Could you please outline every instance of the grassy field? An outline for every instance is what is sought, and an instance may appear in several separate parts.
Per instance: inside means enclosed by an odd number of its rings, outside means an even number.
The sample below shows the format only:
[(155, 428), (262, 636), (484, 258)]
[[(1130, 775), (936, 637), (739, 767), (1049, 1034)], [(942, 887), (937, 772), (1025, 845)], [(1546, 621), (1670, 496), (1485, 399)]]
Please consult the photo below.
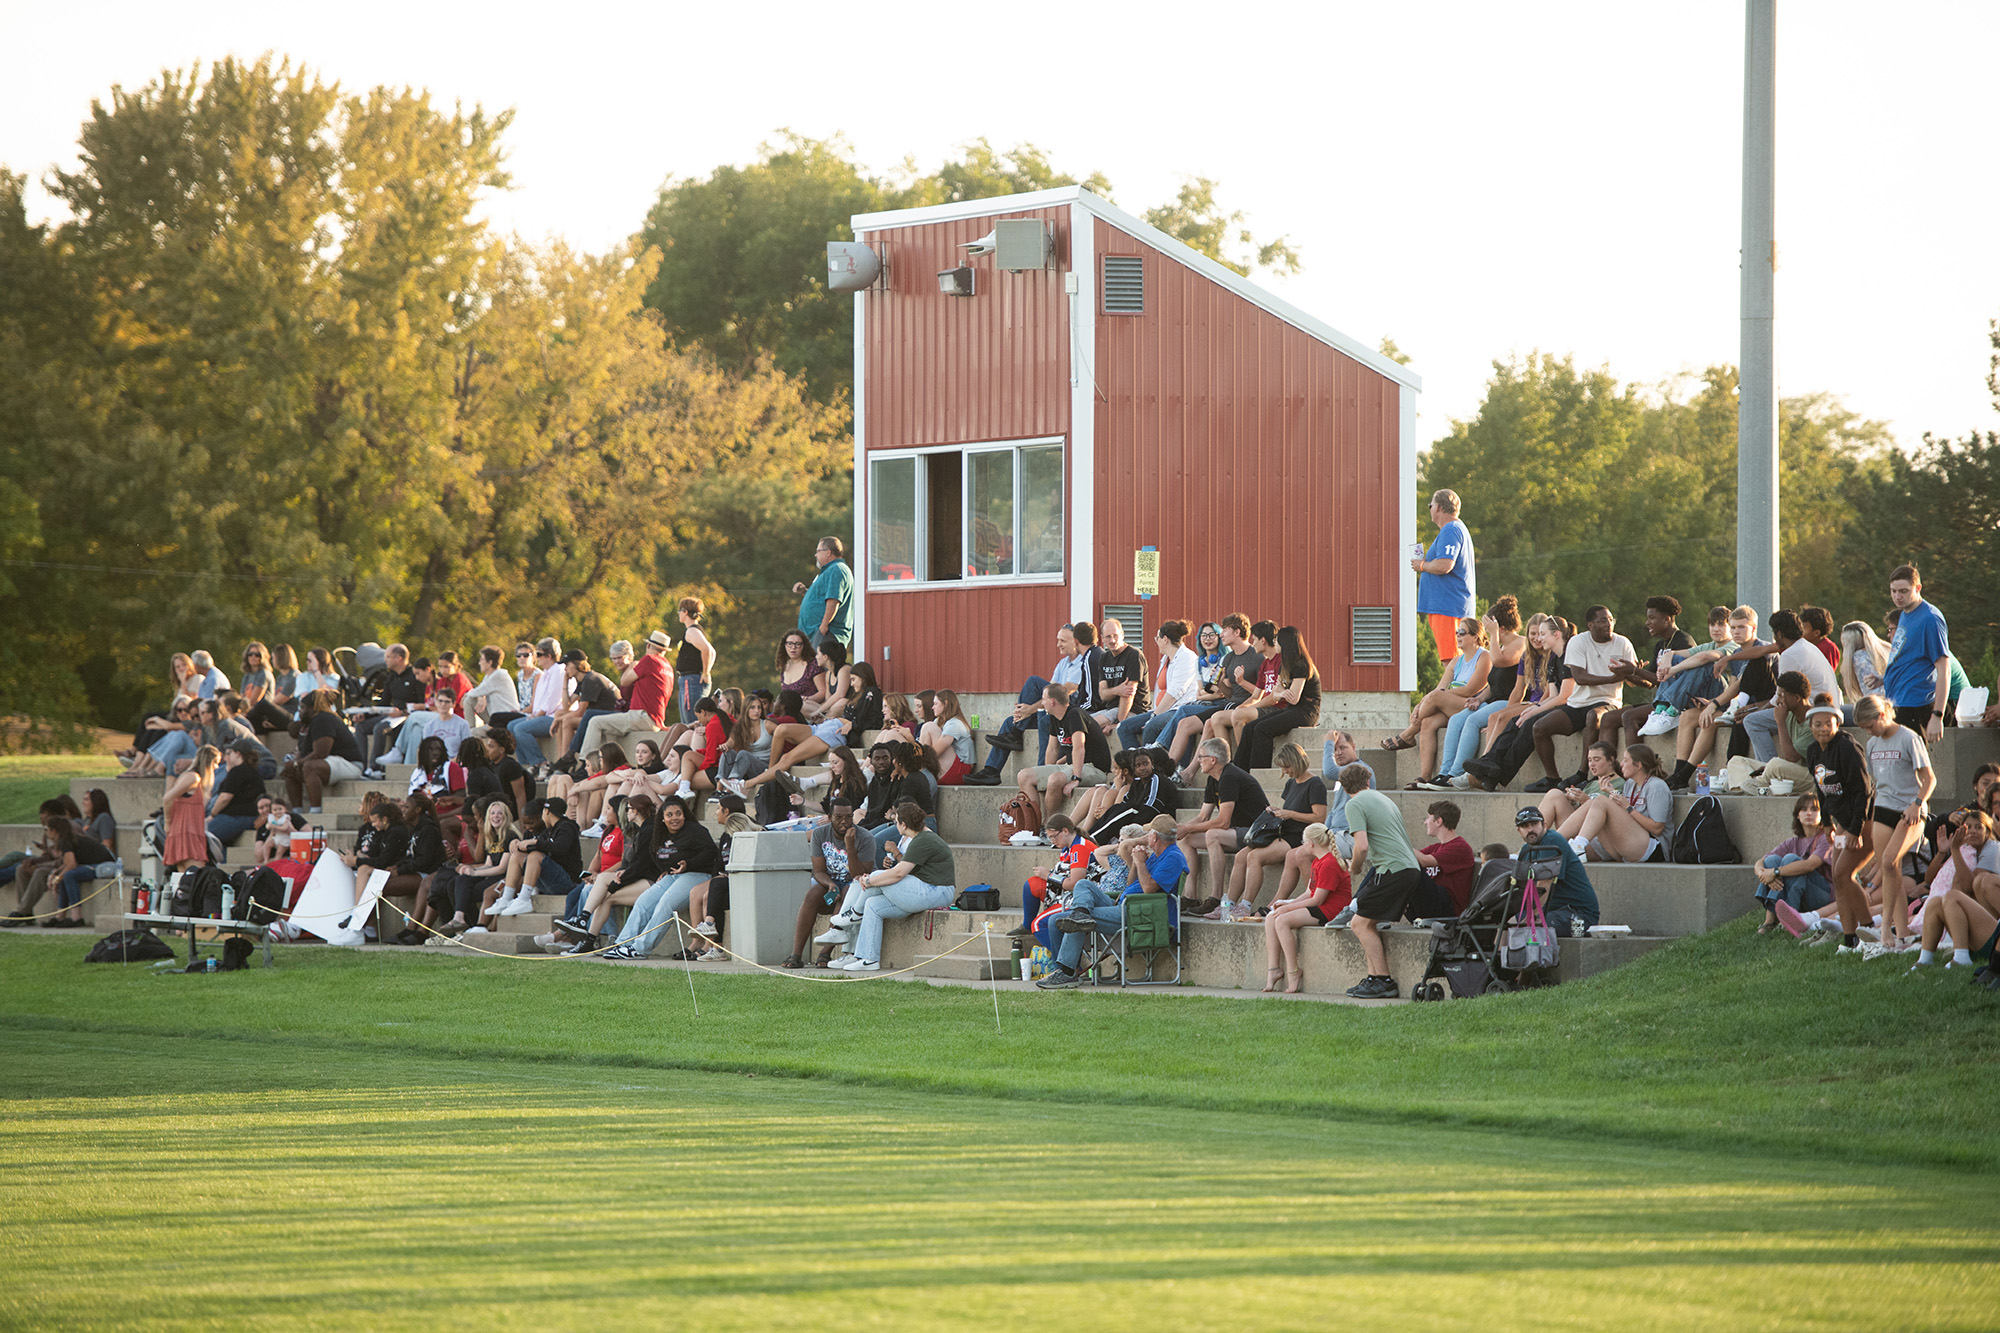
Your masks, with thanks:
[(0, 824), (35, 822), (37, 810), (42, 801), (67, 791), (71, 778), (114, 778), (123, 769), (118, 760), (108, 754), (0, 756)]
[(955, 1328), (1006, 1320), (1184, 1328), (1324, 1328), (1337, 1315), (1443, 1327), (1991, 1328), (2000, 1248), (1991, 1231), (1990, 1079), (2000, 1001), (1950, 973), (1905, 978), (1726, 929), (1579, 986), (1464, 1005), (1384, 1009), (1147, 996), (1003, 993), (998, 1034), (989, 992), (892, 983), (820, 984), (696, 973), (697, 1019), (682, 972), (294, 949), (273, 970), (200, 977), (79, 964), (81, 940), (0, 939), (0, 1230), (16, 1263), (0, 1291), (0, 1323), (222, 1322), (761, 1328), (852, 1323)]

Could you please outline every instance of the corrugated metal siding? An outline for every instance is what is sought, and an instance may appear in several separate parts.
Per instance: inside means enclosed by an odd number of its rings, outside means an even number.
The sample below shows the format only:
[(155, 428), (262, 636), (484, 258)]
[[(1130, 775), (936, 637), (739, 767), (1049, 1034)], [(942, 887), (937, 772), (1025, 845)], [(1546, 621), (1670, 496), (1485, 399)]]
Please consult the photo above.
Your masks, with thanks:
[(961, 692), (1013, 692), (1032, 674), (1046, 675), (1056, 660), (1055, 639), (1058, 626), (1068, 619), (1068, 588), (1063, 585), (996, 585), (981, 587), (975, 584), (950, 589), (868, 594), (868, 658), (887, 689), (910, 691), (947, 686)]
[(991, 255), (970, 261), (976, 272), (974, 297), (952, 297), (938, 292), (934, 274), (966, 262), (958, 245), (978, 239), (994, 227), (990, 217), (864, 233), (858, 239), (887, 246), (891, 289), (857, 297), (867, 302), (864, 362), (867, 448), (894, 448), (1068, 434), (1069, 419), (1069, 318), (1062, 276), (1069, 263), (1069, 210), (1061, 207), (1006, 215), (1041, 218), (1053, 228), (1055, 268), (1014, 274), (998, 270)]
[[(1063, 275), (1068, 266), (1070, 212), (1064, 207), (1003, 215), (1041, 218), (1052, 226), (1055, 266), (1039, 272), (1010, 273), (998, 270), (991, 256), (974, 259), (976, 294), (968, 299), (938, 293), (934, 274), (965, 261), (958, 246), (992, 230), (994, 217), (862, 233), (859, 238), (887, 247), (891, 289), (866, 293), (863, 357), (864, 445), (869, 451), (1070, 435), (1070, 324)], [(1068, 615), (1067, 585), (1006, 585), (970, 580), (949, 590), (865, 592), (867, 655), (887, 688), (909, 691), (940, 686), (978, 692), (1015, 690), (1029, 674), (1045, 674), (1055, 659), (1054, 630)], [(1075, 523), (1065, 479), (1066, 558)]]
[(1096, 224), (1098, 253), (1143, 255), (1149, 308), (1144, 316), (1099, 319), (1097, 337), (1096, 603), (1132, 601), (1132, 553), (1147, 544), (1161, 549), (1161, 595), (1146, 603), (1148, 632), (1167, 618), (1212, 619), (1231, 611), (1299, 626), (1328, 690), (1395, 690), (1396, 668), (1351, 666), (1350, 613), (1354, 605), (1399, 605), (1398, 505), (1399, 391), (1394, 383), (1100, 220)]

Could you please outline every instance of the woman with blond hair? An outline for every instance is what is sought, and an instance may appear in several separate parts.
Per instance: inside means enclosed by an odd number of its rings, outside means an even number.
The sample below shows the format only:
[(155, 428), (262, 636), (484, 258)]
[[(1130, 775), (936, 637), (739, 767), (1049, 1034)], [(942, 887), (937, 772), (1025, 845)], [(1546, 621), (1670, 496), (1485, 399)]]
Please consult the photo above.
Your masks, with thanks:
[(196, 752), (188, 769), (173, 778), (163, 795), (163, 806), (168, 816), (167, 834), (162, 859), (173, 870), (185, 870), (210, 860), (205, 811), (220, 753), (213, 746), (202, 746)]
[[(1841, 657), (1837, 671), (1843, 698), (1853, 701), (1865, 695), (1882, 693), (1890, 649), (1866, 622), (1856, 620), (1845, 623), (1840, 630)], [(1852, 721), (1854, 710), (1851, 702), (1843, 710), (1847, 720)]]
[(1333, 836), (1324, 823), (1312, 823), (1305, 828), (1301, 844), (1310, 859), (1308, 890), (1298, 898), (1282, 898), (1273, 902), (1263, 922), (1267, 952), (1267, 980), (1262, 991), (1273, 992), (1281, 975), (1287, 979), (1285, 993), (1296, 993), (1302, 989), (1303, 975), (1298, 965), (1297, 930), (1309, 926), (1325, 926), (1352, 900), (1351, 879), (1334, 850)]
[(1494, 736), (1529, 704), (1531, 689), (1546, 679), (1548, 653), (1542, 631), (1549, 618), (1541, 612), (1531, 616), (1523, 633), (1516, 599), (1510, 594), (1497, 599), (1483, 619), (1492, 642), (1492, 663), (1480, 701), (1449, 716), (1439, 751), (1436, 773), (1428, 785), (1441, 790), (1456, 785), (1449, 781), (1463, 773), (1464, 762), (1478, 755), (1483, 739)]

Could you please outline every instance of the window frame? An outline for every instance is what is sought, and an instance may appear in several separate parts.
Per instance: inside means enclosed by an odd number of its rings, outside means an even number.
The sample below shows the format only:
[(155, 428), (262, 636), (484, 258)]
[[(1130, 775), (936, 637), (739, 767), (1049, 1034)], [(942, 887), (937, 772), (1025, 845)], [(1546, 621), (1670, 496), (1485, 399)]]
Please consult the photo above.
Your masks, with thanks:
[[(868, 512), (860, 529), (870, 537), (862, 566), (869, 593), (1026, 586), (1060, 586), (1068, 583), (1068, 540), (1072, 523), (1068, 501), (1068, 438), (1062, 435), (866, 451)], [(874, 575), (875, 557), (872, 539), (875, 507), (874, 464), (907, 458), (923, 459), (939, 455), (960, 455), (961, 479), (957, 520), (960, 534), (959, 559), (964, 562), (972, 545), (972, 455), (1002, 452), (1013, 453), (1013, 559), (1017, 573), (1002, 575), (965, 575), (944, 579), (926, 577), (908, 580), (880, 580)], [(1022, 525), (1027, 507), (1023, 489), (1025, 452), (1054, 446), (1062, 457), (1063, 568), (1055, 572), (1019, 573), (1023, 549)], [(928, 463), (919, 461), (915, 483), (917, 507), (913, 526), (916, 552), (927, 559), (933, 519), (928, 502)]]

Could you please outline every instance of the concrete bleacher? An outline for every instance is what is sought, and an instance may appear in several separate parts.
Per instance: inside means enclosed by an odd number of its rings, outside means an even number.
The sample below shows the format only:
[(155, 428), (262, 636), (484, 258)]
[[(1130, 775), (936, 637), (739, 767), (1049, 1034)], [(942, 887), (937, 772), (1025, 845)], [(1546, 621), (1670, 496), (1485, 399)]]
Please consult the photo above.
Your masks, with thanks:
[[(1725, 821), (1746, 862), (1734, 866), (1592, 865), (1604, 924), (1630, 926), (1631, 936), (1564, 941), (1562, 976), (1575, 978), (1616, 966), (1673, 939), (1707, 931), (1754, 909), (1751, 863), (1789, 834), (1790, 796), (1720, 795)], [(1000, 894), (999, 912), (937, 914), (926, 940), (923, 916), (892, 923), (885, 940), (884, 969), (917, 968), (918, 975), (986, 979), (1007, 969), (1006, 930), (1019, 922), (1021, 886), (1033, 868), (1050, 862), (1049, 848), (1003, 846), (997, 841), (999, 808), (1016, 791), (1012, 779), (1023, 757), (1010, 756), (1003, 786), (944, 788), (939, 808), (940, 833), (954, 848), (959, 885), (989, 884)], [(1435, 800), (1451, 799), (1464, 811), (1459, 832), (1476, 847), (1487, 842), (1514, 843), (1513, 811), (1538, 799), (1515, 791), (1410, 792), (1401, 789), (1415, 774), (1415, 752), (1365, 747), (1360, 751), (1420, 842), (1422, 812)], [(1264, 946), (1260, 925), (1185, 922), (1184, 982), (1192, 986), (1260, 989), (1264, 979)], [(1962, 802), (1978, 764), (2000, 760), (2000, 730), (1950, 729), (1932, 752), (1940, 779), (1934, 807)], [(1306, 991), (1337, 994), (1362, 977), (1360, 950), (1349, 931), (1313, 929), (1301, 933)], [(95, 786), (109, 793), (128, 870), (136, 877), (141, 824), (160, 804), (165, 780), (92, 780), (73, 782), (74, 794)], [(359, 800), (370, 789), (397, 796), (407, 789), (409, 768), (392, 765), (383, 780), (335, 784), (312, 822), (326, 829), (329, 847), (350, 849), (361, 823)], [(479, 949), (500, 953), (538, 952), (532, 937), (548, 931), (563, 902), (559, 896), (539, 895), (532, 913), (501, 919), (498, 931), (473, 938)], [(1428, 958), (1429, 934), (1405, 927), (1386, 935), (1392, 972), (1407, 994)], [(98, 929), (115, 929), (123, 903), (109, 892), (87, 906)], [(36, 832), (32, 825), (0, 826), (0, 851), (18, 849)], [(1295, 733), (1317, 773), (1325, 731), (1314, 727)], [(1565, 737), (1556, 749), (1565, 773), (1580, 766), (1581, 744)], [(248, 834), (226, 850), (226, 869), (248, 863)], [(1276, 797), (1283, 775), (1265, 769), (1258, 779)], [(1262, 898), (1274, 896), (1281, 871), (1268, 870)], [(1189, 788), (1182, 797), (1189, 810), (1199, 803), (1199, 789)], [(1676, 816), (1685, 815), (1694, 797), (1676, 798)], [(712, 800), (702, 810), (711, 827), (718, 823)], [(1541, 776), (1532, 760), (1518, 782)], [(1363, 733), (1362, 742), (1380, 741), (1380, 733)], [(389, 912), (390, 935), (402, 924)], [(1204, 876), (1198, 895), (1212, 896)], [(726, 921), (724, 943), (735, 947)]]

